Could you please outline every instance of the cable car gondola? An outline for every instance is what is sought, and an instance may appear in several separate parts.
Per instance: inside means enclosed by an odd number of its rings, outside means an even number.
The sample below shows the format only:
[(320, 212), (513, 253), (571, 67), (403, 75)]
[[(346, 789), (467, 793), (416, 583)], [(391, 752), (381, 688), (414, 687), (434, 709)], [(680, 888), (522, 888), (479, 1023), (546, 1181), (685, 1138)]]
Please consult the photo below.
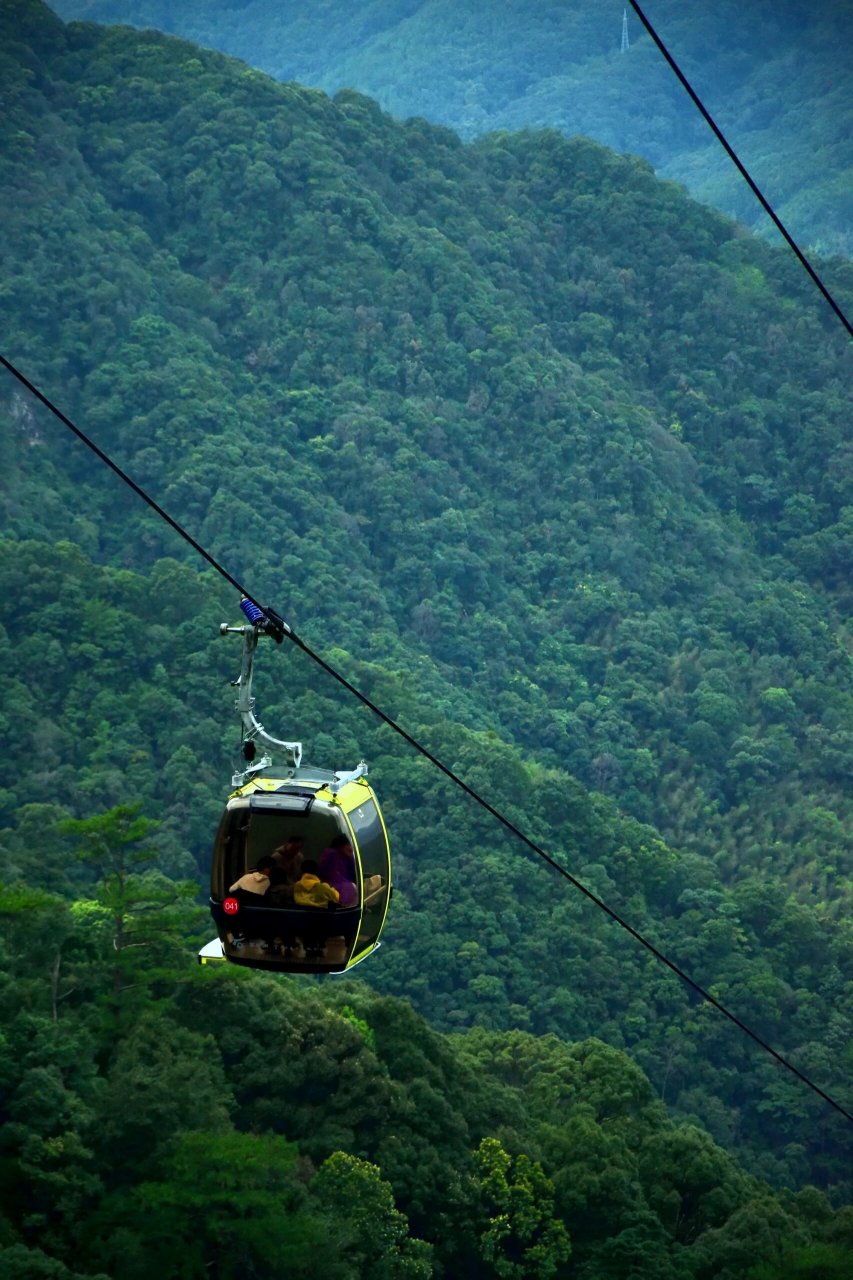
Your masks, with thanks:
[[(280, 641), (285, 630), (274, 616), (245, 599), (240, 603), (249, 625), (234, 627), (222, 624), (220, 634), (241, 634), (244, 647), (236, 706), (243, 725), (242, 749), (245, 767), (232, 777), (232, 789), (215, 839), (211, 871), (210, 909), (219, 935), (198, 952), (200, 964), (221, 960), (269, 971), (292, 973), (343, 972), (377, 950), (391, 892), (389, 844), (385, 825), (363, 761), (352, 772), (344, 773), (302, 765), (302, 743), (282, 741), (269, 736), (255, 716), (251, 685), (254, 656), (259, 637), (264, 634)], [(281, 864), (283, 847), (301, 845), (302, 869), (313, 866), (320, 874), (301, 877), (296, 886)], [(286, 767), (275, 768), (269, 755), (256, 759), (258, 742), (286, 755)], [(338, 874), (324, 890), (321, 875), (334, 865)]]

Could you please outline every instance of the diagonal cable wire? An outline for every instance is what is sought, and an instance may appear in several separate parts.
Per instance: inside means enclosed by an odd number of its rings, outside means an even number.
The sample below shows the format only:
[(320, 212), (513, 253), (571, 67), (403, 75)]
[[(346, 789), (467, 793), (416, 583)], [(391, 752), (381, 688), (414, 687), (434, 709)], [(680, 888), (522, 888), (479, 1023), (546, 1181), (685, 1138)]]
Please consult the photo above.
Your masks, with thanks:
[(637, 16), (713, 133), (781, 235), (848, 332), (853, 338), (853, 325), (810, 261), (793, 238), (736, 153), (636, 0), (628, 0)]
[(160, 517), (164, 520), (203, 558), (243, 595), (257, 603), (247, 590), (219, 563), (131, 477), (116, 463), (9, 360), (0, 352), (0, 364), (57, 418)]
[(143, 489), (8, 360), (0, 353), (0, 363), (155, 512), (236, 589), (260, 608), (278, 631), (282, 632), (316, 664), (444, 775), (538, 857), (566, 880), (704, 1000), (709, 1003), (761, 1048), (830, 1106), (853, 1124), (853, 1114), (826, 1092), (773, 1047), (564, 867), (549, 853), (529, 837), (513, 822), (354, 685), (292, 630), (270, 606), (264, 606)]
[(317, 664), (481, 807), (530, 850), (557, 872), (649, 952), (778, 1062), (853, 1124), (853, 1115), (776, 1050), (709, 992), (572, 874), (551, 855), (437, 757), (318, 654), (309, 647), (305, 641), (291, 631), (289, 638)]

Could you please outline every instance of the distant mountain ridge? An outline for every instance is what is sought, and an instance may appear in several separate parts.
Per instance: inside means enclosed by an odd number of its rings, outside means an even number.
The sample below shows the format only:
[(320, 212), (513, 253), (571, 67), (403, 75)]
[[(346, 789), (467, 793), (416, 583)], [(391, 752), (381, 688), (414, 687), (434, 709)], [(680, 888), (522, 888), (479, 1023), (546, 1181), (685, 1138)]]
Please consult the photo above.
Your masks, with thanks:
[[(233, 571), (388, 710), (656, 940), (660, 940), (821, 1081), (834, 1088), (851, 1045), (850, 876), (851, 677), (845, 620), (850, 600), (850, 344), (794, 261), (655, 177), (646, 163), (553, 130), (491, 137), (466, 146), (446, 127), (390, 119), (368, 98), (281, 85), (245, 65), (159, 33), (63, 24), (34, 0), (0, 6), (6, 129), (2, 136), (1, 346)], [(231, 668), (215, 628), (237, 601), (186, 563), (171, 534), (4, 379), (1, 445), (6, 670), (0, 729), (12, 770), (0, 796), (11, 864), (21, 873), (69, 875), (55, 820), (137, 798), (163, 819), (162, 870), (199, 876), (226, 781)], [(307, 741), (312, 759), (342, 764), (369, 756), (395, 833), (401, 887), (376, 983), (405, 996), (441, 1029), (517, 1027), (570, 1039), (593, 1034), (630, 1051), (681, 1117), (700, 1119), (765, 1177), (797, 1184), (810, 1178), (849, 1198), (850, 1151), (830, 1118), (789, 1099), (773, 1065), (760, 1061), (573, 893), (563, 895), (431, 771), (285, 648), (257, 684), (266, 720)], [(828, 266), (838, 296), (853, 296), (849, 263)]]
[[(38, 371), (48, 357), (87, 418), (226, 551), (276, 584), (282, 562), (317, 561), (318, 574), (297, 578), (292, 591), (317, 621), (334, 616), (328, 557), (358, 553), (350, 606), (368, 654), (384, 652), (369, 635), (390, 625), (437, 661), (516, 738), (610, 795), (677, 841), (758, 853), (765, 839), (802, 843), (812, 819), (781, 798), (793, 773), (833, 811), (843, 806), (849, 740), (829, 669), (846, 682), (840, 614), (849, 605), (848, 340), (789, 253), (769, 249), (653, 177), (647, 166), (555, 133), (495, 137), (466, 149), (452, 133), (417, 121), (401, 127), (361, 96), (293, 89), (175, 40), (118, 29), (67, 27), (38, 28), (62, 90), (10, 75), (6, 229), (5, 343)], [(7, 498), (11, 529), (58, 537), (65, 528), (23, 478)], [(264, 459), (254, 486), (288, 497), (266, 521), (228, 501), (226, 485)], [(149, 536), (102, 525), (92, 543), (105, 554), (145, 562)], [(223, 473), (223, 432), (245, 444)]]
[[(623, 4), (547, 3), (534, 6), (514, 0), (376, 0), (356, 5), (294, 0), (284, 5), (254, 0), (236, 6), (228, 0), (185, 0), (178, 6), (159, 0), (58, 0), (54, 6), (63, 17), (155, 27), (230, 53), (280, 78), (335, 91), (353, 86), (399, 117), (421, 115), (470, 138), (492, 130), (544, 126), (589, 136), (617, 150), (645, 156), (662, 176), (680, 180), (697, 197), (766, 232), (771, 224), (628, 7), (629, 51), (620, 53)], [(647, 14), (797, 241), (824, 254), (853, 254), (853, 18), (850, 0), (825, 6), (793, 0), (757, 3), (657, 0), (644, 6)]]

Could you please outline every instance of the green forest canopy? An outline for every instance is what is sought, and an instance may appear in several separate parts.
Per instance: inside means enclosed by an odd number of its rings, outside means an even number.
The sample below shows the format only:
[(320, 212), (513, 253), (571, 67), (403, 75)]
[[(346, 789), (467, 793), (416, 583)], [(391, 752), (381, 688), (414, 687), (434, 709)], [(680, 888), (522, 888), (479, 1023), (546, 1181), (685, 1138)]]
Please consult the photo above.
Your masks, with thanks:
[(593, 1038), (567, 1045), (557, 1037), (480, 1030), (449, 1038), (435, 1033), (404, 1004), (349, 981), (323, 987), (236, 971), (210, 972), (185, 965), (199, 925), (186, 895), (144, 866), (156, 855), (156, 833), (127, 806), (63, 828), (85, 862), (92, 847), (99, 849), (102, 878), (72, 903), (27, 887), (2, 890), (0, 1101), (3, 1111), (0, 1261), (9, 1280), (58, 1280), (228, 1277), (428, 1280), (429, 1276), (613, 1280), (630, 1272), (680, 1280), (843, 1279), (851, 1259), (851, 1210), (833, 1208), (816, 1188), (777, 1192), (747, 1174), (697, 1126), (672, 1122), (641, 1071), (622, 1053)]
[[(54, 7), (64, 17), (155, 27), (239, 57), (283, 80), (293, 80), (332, 92), (351, 87), (369, 95), (398, 117), (420, 116), (451, 127), (468, 139), (496, 130), (551, 127), (647, 158), (661, 176), (684, 182), (695, 196), (764, 231), (771, 225), (630, 8), (620, 1), (591, 4), (576, 0), (532, 5), (521, 0), (366, 0), (356, 5), (294, 0), (285, 5), (267, 0), (183, 0), (179, 6), (160, 0), (58, 0)], [(746, 5), (733, 0), (650, 0), (642, 8), (797, 241), (821, 252), (850, 255), (853, 178), (853, 124), (848, 86), (851, 78), (851, 0), (818, 6), (803, 0), (763, 0)], [(628, 12), (629, 51), (621, 53), (622, 13)]]
[[(490, 139), (471, 147), (420, 121), (401, 127), (354, 93), (336, 99), (282, 85), (178, 41), (53, 23), (40, 5), (8, 5), (4, 63), (12, 125), (4, 141), (3, 346), (208, 545), (367, 690), (625, 913), (843, 1100), (851, 1043), (849, 803), (849, 661), (844, 647), (849, 537), (848, 347), (789, 261), (655, 179), (645, 165), (552, 133)], [(132, 799), (162, 821), (153, 875), (198, 882), (227, 775), (229, 655), (215, 628), (237, 602), (179, 559), (180, 547), (9, 383), (5, 399), (3, 598), (13, 604), (5, 631), (4, 758), (32, 763), (7, 775), (3, 812), (8, 881), (36, 885), (72, 904), (91, 900), (92, 872), (71, 857), (63, 826)], [(704, 1124), (760, 1177), (795, 1188), (813, 1180), (849, 1202), (850, 1145), (835, 1121), (752, 1053), (574, 898), (561, 895), (425, 768), (290, 652), (274, 655), (259, 693), (267, 722), (303, 736), (318, 762), (347, 765), (368, 754), (395, 838), (400, 887), (388, 947), (370, 970), (377, 990), (405, 995), (438, 1029), (475, 1028), (467, 1035), (597, 1037), (631, 1053), (680, 1121)], [(50, 1025), (76, 997), (51, 983), (53, 956), (34, 936), (22, 939), (19, 957), (47, 956), (39, 997)], [(383, 1156), (378, 1163), (420, 1239), (437, 1239), (410, 1210), (414, 1199)], [(125, 1026), (90, 1051), (100, 1064), (125, 1051)], [(41, 919), (53, 939), (66, 906), (48, 899)], [(505, 1159), (487, 1147), (481, 1177), (499, 1180)], [(796, 1247), (836, 1248), (824, 1231), (808, 1228)], [(99, 936), (83, 912), (82, 957)], [(837, 264), (834, 284), (849, 295), (849, 268)], [(555, 1260), (561, 1232), (544, 1224)]]

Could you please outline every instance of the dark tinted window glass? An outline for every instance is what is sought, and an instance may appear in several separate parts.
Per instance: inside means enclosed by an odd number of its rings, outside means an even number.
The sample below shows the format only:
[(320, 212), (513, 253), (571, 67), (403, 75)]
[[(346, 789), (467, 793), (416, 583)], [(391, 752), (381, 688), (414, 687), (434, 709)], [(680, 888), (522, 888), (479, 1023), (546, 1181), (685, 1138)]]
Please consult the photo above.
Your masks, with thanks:
[(340, 830), (336, 815), (315, 810), (310, 813), (289, 813), (285, 811), (274, 812), (257, 810), (252, 812), (248, 832), (247, 866), (240, 873), (255, 865), (260, 857), (269, 855), (291, 835), (300, 836), (304, 842), (304, 859), (317, 860), (325, 847)]
[(370, 800), (347, 815), (357, 838), (362, 866), (364, 899), (362, 921), (356, 948), (357, 951), (374, 942), (378, 936), (386, 912), (389, 870), (387, 845), (376, 805)]
[(388, 862), (385, 838), (376, 805), (371, 799), (347, 815), (357, 838), (364, 878), (377, 874), (382, 875), (383, 880), (387, 880)]
[(229, 810), (223, 817), (217, 837), (212, 871), (211, 884), (213, 896), (220, 899), (226, 894), (231, 884), (244, 873), (246, 856), (245, 852), (246, 832), (249, 814), (247, 808)]
[(311, 812), (265, 811), (241, 807), (227, 812), (223, 817), (216, 839), (211, 879), (211, 890), (214, 897), (220, 899), (228, 893), (230, 886), (256, 865), (260, 857), (269, 855), (291, 835), (300, 835), (304, 842), (304, 858), (317, 860), (323, 850), (341, 829), (341, 820), (337, 814), (315, 810)]

